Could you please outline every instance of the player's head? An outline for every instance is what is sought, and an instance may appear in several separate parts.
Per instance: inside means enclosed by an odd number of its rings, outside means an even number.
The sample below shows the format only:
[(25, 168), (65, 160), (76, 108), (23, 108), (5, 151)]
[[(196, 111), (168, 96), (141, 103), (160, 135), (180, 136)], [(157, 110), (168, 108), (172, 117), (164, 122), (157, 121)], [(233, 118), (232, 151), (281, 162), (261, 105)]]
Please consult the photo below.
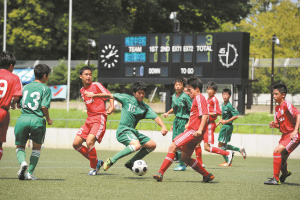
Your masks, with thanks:
[(85, 66), (81, 68), (79, 72), (79, 76), (82, 81), (82, 82), (84, 86), (85, 87), (91, 84), (92, 82), (92, 70), (89, 66)]
[(182, 93), (184, 89), (185, 85), (186, 87), (186, 82), (185, 78), (181, 77), (183, 78), (176, 78), (174, 82), (174, 88), (177, 94), (178, 93)]
[(2, 69), (6, 69), (12, 72), (16, 62), (16, 58), (15, 57), (12, 53), (8, 52), (5, 52), (5, 51), (0, 54), (0, 68)]
[(79, 75), (82, 75), (85, 70), (89, 70), (88, 71), (92, 72), (92, 71), (91, 67), (87, 66), (85, 66), (81, 68), (79, 72)]
[(208, 95), (210, 97), (214, 96), (217, 91), (218, 87), (216, 83), (212, 82), (208, 82), (207, 84), (207, 88), (206, 86)]
[(187, 86), (188, 92), (190, 96), (192, 99), (196, 97), (198, 94), (202, 92), (202, 86), (203, 88), (202, 81), (197, 77), (193, 76), (189, 78), (188, 78), (187, 82)]
[(45, 64), (39, 64), (35, 66), (34, 71), (35, 76), (35, 80), (39, 80), (43, 82), (47, 82), (47, 81), (49, 77), (49, 75), (51, 71), (50, 67)]
[(228, 102), (231, 96), (231, 90), (227, 88), (225, 88), (224, 90), (223, 88), (222, 95), (224, 102)]
[(146, 88), (146, 84), (144, 82), (140, 81), (133, 83), (132, 88), (134, 97), (140, 102), (144, 100), (143, 99), (145, 96)]
[(286, 95), (288, 91), (287, 90), (287, 86), (285, 84), (281, 83), (276, 83), (278, 84), (273, 85), (272, 90), (273, 88), (273, 97), (276, 102), (279, 103), (284, 100)]

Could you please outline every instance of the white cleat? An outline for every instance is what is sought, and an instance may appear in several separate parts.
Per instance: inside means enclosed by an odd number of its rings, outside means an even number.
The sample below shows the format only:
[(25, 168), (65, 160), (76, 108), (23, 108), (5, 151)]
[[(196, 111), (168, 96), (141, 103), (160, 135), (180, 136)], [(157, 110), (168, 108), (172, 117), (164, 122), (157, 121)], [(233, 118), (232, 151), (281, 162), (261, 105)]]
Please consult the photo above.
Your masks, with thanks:
[(93, 176), (97, 175), (97, 170), (92, 168), (91, 167), (90, 173), (89, 171), (88, 175), (92, 175)]
[(234, 152), (232, 151), (228, 151), (230, 152), (228, 156), (227, 155), (228, 160), (227, 164), (228, 164), (229, 167), (232, 163), (233, 158), (234, 154)]
[(37, 180), (37, 178), (31, 174), (27, 173), (26, 172), (25, 179), (26, 180)]
[(20, 169), (17, 174), (18, 174), (19, 181), (20, 180), (24, 180), (25, 178), (25, 173), (28, 167), (27, 163), (24, 161), (23, 161), (20, 167)]
[(246, 152), (244, 147), (241, 147), (240, 149), (240, 153), (241, 153), (244, 159), (246, 159)]

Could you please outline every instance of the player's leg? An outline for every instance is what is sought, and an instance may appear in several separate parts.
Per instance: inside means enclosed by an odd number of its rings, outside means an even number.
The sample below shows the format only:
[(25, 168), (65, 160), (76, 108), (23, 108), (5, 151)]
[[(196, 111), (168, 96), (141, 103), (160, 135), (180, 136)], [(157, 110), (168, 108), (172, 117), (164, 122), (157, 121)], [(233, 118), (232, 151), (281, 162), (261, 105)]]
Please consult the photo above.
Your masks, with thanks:
[[(185, 131), (185, 125), (187, 124), (188, 120), (188, 119), (179, 118), (175, 118), (174, 122), (173, 133), (172, 141), (179, 135)], [(185, 171), (186, 167), (185, 163), (184, 162), (181, 158), (181, 153), (182, 153), (179, 149), (176, 153), (178, 159), (179, 165), (177, 165), (174, 169), (174, 171)]]
[[(74, 139), (73, 144), (73, 148), (81, 154), (86, 158), (89, 159), (88, 152), (88, 148), (86, 146), (82, 145), (84, 141), (86, 141), (87, 138), (90, 131), (91, 126), (90, 126), (87, 122), (83, 125), (81, 127), (77, 133)], [(89, 119), (85, 120), (87, 121)]]
[(1, 126), (0, 131), (0, 160), (2, 159), (3, 153), (3, 149), (2, 145), (5, 141), (6, 143), (6, 137), (9, 124), (10, 118), (10, 116), (9, 111), (6, 110), (2, 108), (0, 108), (0, 128)]
[(0, 161), (2, 158), (3, 153), (2, 142), (0, 142), (0, 143)]
[[(88, 149), (88, 156), (90, 163), (91, 170), (89, 174), (90, 175), (96, 175), (98, 172), (96, 168), (97, 168), (98, 161), (97, 156), (97, 152), (95, 147), (96, 137), (95, 135), (91, 134), (89, 134), (86, 140), (86, 144)], [(99, 168), (100, 170), (100, 167)]]
[(201, 143), (198, 143), (196, 147), (195, 148), (195, 153), (197, 161), (202, 165), (203, 165), (202, 156), (202, 152)]
[(286, 178), (292, 174), (292, 172), (291, 171), (287, 169), (288, 163), (287, 165), (287, 160), (290, 154), (288, 151), (283, 151), (281, 154), (282, 158), (281, 167), (281, 172), (282, 174), (279, 179), (281, 183), (284, 183)]
[(34, 175), (33, 177), (33, 173), (38, 163), (40, 157), (40, 153), (42, 144), (39, 144), (33, 141), (32, 142), (33, 146), (32, 151), (30, 158), (30, 163), (29, 165), (28, 172), (25, 177), (25, 179), (30, 180), (37, 180), (37, 179)]
[[(218, 141), (219, 141), (218, 145), (219, 149), (226, 151), (227, 149), (227, 143), (230, 141), (232, 133), (233, 127), (232, 125), (223, 125), (220, 131)], [(230, 151), (230, 154), (226, 156), (224, 155), (222, 155), (226, 162), (219, 165), (222, 166), (231, 166), (232, 161), (234, 154), (234, 152), (232, 151)]]

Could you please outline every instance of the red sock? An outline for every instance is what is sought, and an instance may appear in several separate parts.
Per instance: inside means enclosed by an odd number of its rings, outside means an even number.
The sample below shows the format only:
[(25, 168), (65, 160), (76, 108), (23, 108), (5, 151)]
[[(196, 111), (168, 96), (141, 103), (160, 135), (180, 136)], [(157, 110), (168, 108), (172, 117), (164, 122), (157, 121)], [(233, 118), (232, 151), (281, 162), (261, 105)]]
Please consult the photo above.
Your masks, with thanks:
[(82, 154), (85, 158), (89, 159), (88, 150), (89, 149), (85, 146), (81, 146), (79, 149), (76, 149), (78, 152)]
[(212, 153), (220, 154), (225, 156), (229, 155), (229, 151), (226, 151), (215, 147), (211, 147), (210, 150), (211, 154)]
[(88, 152), (90, 163), (90, 167), (94, 169), (96, 169), (96, 166), (98, 161), (97, 157), (97, 153), (95, 147), (93, 146), (92, 148), (88, 150)]
[(192, 158), (191, 157), (191, 161), (188, 163), (190, 167), (194, 169), (196, 171), (204, 176), (208, 176), (209, 174), (202, 166), (198, 161)]
[(202, 165), (203, 164), (202, 157), (202, 151), (201, 146), (197, 146), (195, 149), (196, 158), (198, 162)]
[(281, 161), (282, 163), (281, 153), (273, 153), (273, 168), (274, 178), (275, 176), (276, 180), (279, 180), (279, 176), (281, 168)]
[(173, 162), (174, 161), (175, 153), (168, 153), (161, 166), (159, 172), (161, 172), (163, 175), (165, 172)]
[(0, 160), (1, 160), (3, 153), (3, 148), (0, 148)]

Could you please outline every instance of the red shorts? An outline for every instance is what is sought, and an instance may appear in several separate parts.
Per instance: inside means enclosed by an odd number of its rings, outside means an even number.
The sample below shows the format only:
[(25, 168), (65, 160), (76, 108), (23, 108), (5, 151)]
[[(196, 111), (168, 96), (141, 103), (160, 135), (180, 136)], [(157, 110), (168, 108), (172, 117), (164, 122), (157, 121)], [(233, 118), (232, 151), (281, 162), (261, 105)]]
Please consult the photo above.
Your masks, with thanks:
[(286, 146), (285, 147), (288, 152), (289, 153), (293, 152), (297, 147), (300, 143), (300, 136), (299, 131), (294, 137), (291, 141), (290, 136), (290, 134), (283, 134), (279, 142), (279, 144), (284, 145), (282, 146)]
[(106, 125), (107, 115), (101, 114), (100, 115), (89, 117), (86, 119), (85, 123), (80, 129), (77, 133), (77, 135), (86, 140), (89, 134), (91, 134), (95, 135), (96, 139), (97, 139), (98, 143), (102, 143), (101, 142), (106, 130)]
[(182, 151), (189, 155), (190, 154), (191, 156), (197, 144), (201, 142), (203, 138), (203, 135), (199, 137), (196, 137), (192, 134), (196, 132), (195, 130), (185, 130), (185, 131), (176, 137), (175, 137), (173, 141), (174, 141), (175, 145)]
[(0, 142), (6, 142), (6, 137), (9, 124), (10, 120), (10, 114), (8, 110), (1, 108), (0, 109)]
[(207, 126), (206, 132), (204, 134), (203, 138), (204, 142), (210, 144), (214, 144), (214, 132), (216, 128), (216, 124), (213, 120), (213, 122), (209, 122)]

